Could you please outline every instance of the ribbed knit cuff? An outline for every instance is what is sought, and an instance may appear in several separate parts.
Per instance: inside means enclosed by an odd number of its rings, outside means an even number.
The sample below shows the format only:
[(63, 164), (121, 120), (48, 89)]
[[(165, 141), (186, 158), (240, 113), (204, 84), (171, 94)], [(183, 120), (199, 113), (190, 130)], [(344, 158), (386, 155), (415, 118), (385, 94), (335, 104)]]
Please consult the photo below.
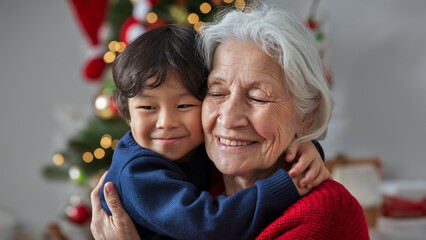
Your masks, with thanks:
[(268, 207), (272, 208), (275, 210), (283, 211), (298, 200), (300, 196), (297, 189), (292, 180), (285, 170), (279, 169), (274, 175), (268, 178), (262, 180), (257, 183), (262, 184), (265, 192), (263, 196), (269, 196), (268, 203)]

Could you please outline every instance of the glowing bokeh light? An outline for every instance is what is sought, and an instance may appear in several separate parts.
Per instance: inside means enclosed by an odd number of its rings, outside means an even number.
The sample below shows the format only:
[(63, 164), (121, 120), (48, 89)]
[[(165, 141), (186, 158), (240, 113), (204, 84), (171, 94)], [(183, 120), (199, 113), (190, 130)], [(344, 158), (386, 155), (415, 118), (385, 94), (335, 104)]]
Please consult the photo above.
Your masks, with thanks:
[(148, 23), (152, 24), (156, 22), (157, 22), (158, 18), (157, 14), (153, 12), (151, 12), (147, 14), (146, 19)]
[(116, 41), (111, 41), (108, 45), (109, 50), (113, 52), (116, 51), (116, 45), (119, 43)]
[(80, 178), (81, 173), (80, 169), (79, 169), (76, 167), (71, 167), (69, 171), (69, 175), (71, 179), (76, 180)]
[(193, 13), (189, 14), (189, 15), (187, 19), (190, 24), (194, 24), (198, 22), (199, 20), (199, 16), (197, 14)]
[(89, 152), (85, 152), (82, 157), (84, 162), (89, 163), (93, 161), (93, 154)]
[(55, 154), (53, 157), (53, 161), (56, 166), (61, 166), (64, 162), (64, 158), (62, 154)]
[(108, 108), (110, 104), (110, 99), (107, 97), (103, 95), (99, 95), (95, 100), (95, 108), (98, 110), (102, 110)]
[(197, 32), (201, 26), (202, 26), (204, 22), (200, 21), (195, 24), (194, 23), (194, 28)]
[(243, 9), (245, 6), (245, 1), (243, 0), (235, 0), (235, 4), (234, 2), (236, 8), (241, 9)]
[(201, 4), (200, 7), (200, 11), (205, 14), (209, 13), (211, 10), (211, 5), (209, 3), (205, 2)]
[(102, 159), (105, 155), (105, 151), (101, 148), (97, 148), (94, 152), (94, 154), (95, 158), (100, 159)]
[(119, 42), (119, 46), (120, 46), (118, 51), (119, 53), (123, 51), (126, 47), (126, 44), (123, 42)]
[(116, 139), (112, 141), (111, 147), (114, 151), (116, 147), (119, 141), (119, 140)]
[(103, 58), (105, 63), (111, 63), (115, 60), (116, 54), (114, 52), (110, 51), (109, 50), (106, 54), (105, 52), (104, 58)]
[(111, 147), (112, 141), (112, 137), (108, 134), (104, 134), (106, 135), (103, 135), (100, 141), (100, 145), (104, 148), (106, 149), (110, 147)]

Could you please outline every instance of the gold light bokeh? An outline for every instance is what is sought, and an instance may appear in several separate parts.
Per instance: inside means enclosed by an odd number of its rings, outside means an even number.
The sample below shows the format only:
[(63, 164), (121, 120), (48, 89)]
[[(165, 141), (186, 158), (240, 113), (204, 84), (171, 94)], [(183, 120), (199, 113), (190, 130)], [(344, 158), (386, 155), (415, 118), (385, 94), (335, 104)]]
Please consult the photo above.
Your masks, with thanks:
[(101, 148), (97, 148), (94, 152), (94, 155), (96, 159), (102, 159), (105, 155), (105, 151)]
[(119, 141), (119, 140), (116, 139), (112, 141), (111, 147), (114, 151), (116, 147)]
[(205, 14), (209, 13), (211, 10), (211, 5), (209, 3), (205, 2), (201, 4), (200, 7), (200, 11)]
[(82, 157), (84, 162), (89, 163), (93, 161), (93, 157), (92, 153), (88, 152), (85, 152)]
[(106, 52), (108, 53), (105, 53), (103, 58), (105, 63), (111, 63), (115, 60), (116, 54), (114, 52), (110, 51)]
[(61, 166), (64, 162), (64, 158), (62, 154), (55, 154), (53, 157), (53, 163), (57, 166)]
[(201, 26), (202, 26), (204, 22), (200, 21), (198, 21), (195, 25), (194, 23), (194, 28), (197, 32)]
[(106, 149), (110, 147), (111, 147), (112, 141), (112, 137), (108, 134), (104, 134), (106, 135), (103, 135), (100, 141), (100, 145), (104, 148)]
[(189, 14), (187, 19), (190, 24), (194, 24), (198, 22), (199, 20), (199, 16), (197, 14), (193, 13)]
[(119, 42), (119, 49), (117, 50), (119, 53), (123, 51), (126, 47), (126, 44), (123, 42)]
[(224, 0), (224, 2), (228, 4), (233, 2), (233, 0)]
[(235, 0), (235, 4), (234, 2), (236, 8), (241, 9), (243, 9), (245, 6), (245, 1), (243, 0)]
[(120, 44), (116, 41), (111, 41), (108, 45), (108, 49), (113, 52), (115, 52), (117, 48), (117, 44), (118, 45)]
[(156, 22), (157, 22), (158, 18), (157, 14), (153, 12), (151, 12), (147, 14), (146, 19), (148, 23), (152, 24)]

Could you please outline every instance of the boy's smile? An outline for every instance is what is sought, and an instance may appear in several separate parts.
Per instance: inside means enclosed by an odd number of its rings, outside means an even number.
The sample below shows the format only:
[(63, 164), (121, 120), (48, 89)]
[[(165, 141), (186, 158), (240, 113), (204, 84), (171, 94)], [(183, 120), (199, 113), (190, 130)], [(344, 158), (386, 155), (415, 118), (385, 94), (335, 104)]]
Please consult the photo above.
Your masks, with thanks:
[[(169, 159), (173, 161), (184, 161), (188, 159), (195, 148), (203, 142), (203, 134), (201, 124), (201, 101), (190, 94), (183, 86), (175, 74), (171, 72), (167, 76), (165, 83), (153, 89), (142, 89), (140, 93), (135, 97), (128, 99), (130, 116), (130, 125), (133, 137), (138, 144), (146, 148), (161, 154)], [(149, 84), (157, 79), (154, 77), (146, 82)]]

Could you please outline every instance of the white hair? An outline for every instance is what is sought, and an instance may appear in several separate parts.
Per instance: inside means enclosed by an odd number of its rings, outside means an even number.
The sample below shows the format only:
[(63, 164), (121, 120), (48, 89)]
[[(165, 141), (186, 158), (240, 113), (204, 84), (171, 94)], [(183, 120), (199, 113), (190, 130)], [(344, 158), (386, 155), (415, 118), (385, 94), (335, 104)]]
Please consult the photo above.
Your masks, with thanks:
[(230, 40), (240, 40), (254, 43), (277, 62), (282, 67), (285, 78), (285, 84), (292, 94), (296, 111), (303, 114), (305, 120), (311, 120), (311, 124), (308, 130), (300, 134), (295, 142), (300, 142), (313, 139), (320, 139), (324, 137), (331, 117), (334, 101), (324, 77), (321, 60), (312, 38), (305, 27), (299, 19), (283, 9), (271, 6), (264, 2), (259, 1), (252, 5), (248, 10), (230, 9), (224, 11), (219, 20), (209, 23), (205, 23), (199, 31), (201, 36), (199, 44), (205, 58), (207, 67), (211, 72), (215, 51), (220, 44)]

